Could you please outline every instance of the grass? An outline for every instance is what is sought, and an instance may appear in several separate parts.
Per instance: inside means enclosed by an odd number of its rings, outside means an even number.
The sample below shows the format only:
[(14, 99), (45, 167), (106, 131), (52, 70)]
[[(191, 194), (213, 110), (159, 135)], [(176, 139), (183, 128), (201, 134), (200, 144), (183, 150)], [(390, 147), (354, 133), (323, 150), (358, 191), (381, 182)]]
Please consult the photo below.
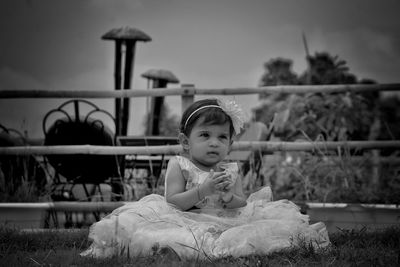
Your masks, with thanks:
[(87, 239), (88, 229), (58, 231), (34, 232), (23, 232), (11, 229), (0, 229), (0, 266), (149, 266), (272, 266), (400, 266), (400, 226), (379, 230), (370, 231), (366, 229), (356, 230), (341, 230), (330, 236), (332, 244), (330, 248), (317, 251), (305, 243), (298, 248), (294, 248), (264, 256), (253, 256), (237, 258), (227, 258), (210, 261), (200, 261), (196, 260), (188, 261), (181, 260), (173, 253), (167, 250), (162, 251), (154, 256), (133, 258), (114, 257), (109, 259), (96, 259), (80, 257), (79, 253), (91, 244)]

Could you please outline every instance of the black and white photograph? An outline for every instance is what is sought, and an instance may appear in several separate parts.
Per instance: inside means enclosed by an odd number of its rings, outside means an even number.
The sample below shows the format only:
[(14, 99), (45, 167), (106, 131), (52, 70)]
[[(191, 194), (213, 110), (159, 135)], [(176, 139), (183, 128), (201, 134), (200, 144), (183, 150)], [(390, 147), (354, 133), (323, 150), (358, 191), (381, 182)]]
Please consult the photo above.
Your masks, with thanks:
[(0, 266), (400, 266), (400, 0), (301, 0), (1, 0), (0, 5)]

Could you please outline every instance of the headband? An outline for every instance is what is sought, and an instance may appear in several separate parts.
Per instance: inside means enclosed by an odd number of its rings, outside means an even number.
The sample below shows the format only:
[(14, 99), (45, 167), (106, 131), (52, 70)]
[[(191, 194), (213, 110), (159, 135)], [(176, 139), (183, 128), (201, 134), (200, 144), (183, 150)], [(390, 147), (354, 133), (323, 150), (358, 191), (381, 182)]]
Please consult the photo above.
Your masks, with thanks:
[(221, 109), (224, 113), (230, 117), (236, 135), (237, 134), (238, 134), (243, 126), (245, 118), (244, 119), (244, 114), (241, 108), (233, 101), (224, 101), (217, 99), (218, 105), (206, 105), (198, 108), (191, 113), (186, 120), (184, 125), (184, 129), (186, 129), (186, 127), (191, 117), (199, 111), (208, 108), (217, 108)]

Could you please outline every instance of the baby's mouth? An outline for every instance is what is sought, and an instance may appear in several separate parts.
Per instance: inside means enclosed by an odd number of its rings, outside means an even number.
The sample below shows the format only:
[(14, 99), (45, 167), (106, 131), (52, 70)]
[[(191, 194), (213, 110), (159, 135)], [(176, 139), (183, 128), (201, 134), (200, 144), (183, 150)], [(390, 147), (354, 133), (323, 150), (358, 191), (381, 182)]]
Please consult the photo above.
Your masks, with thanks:
[(217, 156), (220, 154), (217, 152), (207, 152), (207, 155), (213, 156)]

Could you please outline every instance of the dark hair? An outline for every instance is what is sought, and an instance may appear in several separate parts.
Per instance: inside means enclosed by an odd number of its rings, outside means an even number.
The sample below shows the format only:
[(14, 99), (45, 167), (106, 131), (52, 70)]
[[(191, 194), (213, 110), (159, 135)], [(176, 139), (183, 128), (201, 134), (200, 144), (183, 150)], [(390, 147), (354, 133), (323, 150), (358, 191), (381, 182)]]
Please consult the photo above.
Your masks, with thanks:
[(188, 107), (184, 112), (181, 119), (180, 128), (180, 132), (184, 133), (187, 136), (189, 136), (195, 123), (200, 117), (204, 118), (203, 124), (208, 125), (225, 124), (223, 123), (229, 122), (230, 126), (230, 137), (232, 137), (234, 132), (233, 125), (231, 119), (221, 108), (215, 107), (211, 107), (202, 109), (196, 112), (190, 117), (189, 121), (186, 121), (192, 113), (199, 108), (209, 105), (219, 105), (216, 99), (204, 99), (195, 102)]

